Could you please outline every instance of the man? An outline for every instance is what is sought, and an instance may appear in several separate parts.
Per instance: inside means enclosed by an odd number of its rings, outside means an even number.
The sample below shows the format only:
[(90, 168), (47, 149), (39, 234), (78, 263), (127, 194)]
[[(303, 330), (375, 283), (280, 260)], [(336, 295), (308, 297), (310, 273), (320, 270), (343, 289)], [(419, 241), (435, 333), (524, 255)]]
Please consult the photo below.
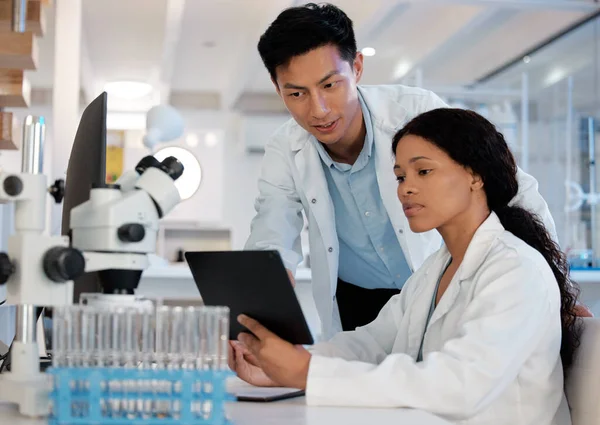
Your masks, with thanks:
[[(278, 130), (266, 147), (256, 203), (256, 213), (245, 249), (271, 249), (279, 251), (293, 283), (293, 275), (301, 259), (300, 234), (303, 224), (302, 210), (308, 218), (313, 294), (322, 325), (322, 337), (328, 338), (340, 330), (352, 330), (373, 320), (390, 297), (398, 293), (407, 279), (441, 245), (441, 236), (435, 232), (416, 234), (411, 232), (397, 197), (391, 143), (394, 133), (409, 120), (422, 112), (446, 106), (438, 97), (429, 91), (397, 85), (362, 87), (357, 86), (363, 72), (363, 57), (357, 48), (351, 20), (338, 7), (311, 4), (284, 10), (260, 38), (258, 50), (276, 89), (293, 118)], [(537, 180), (519, 170), (519, 193), (513, 201), (540, 215), (551, 234), (555, 236), (555, 226), (546, 203), (537, 191)]]

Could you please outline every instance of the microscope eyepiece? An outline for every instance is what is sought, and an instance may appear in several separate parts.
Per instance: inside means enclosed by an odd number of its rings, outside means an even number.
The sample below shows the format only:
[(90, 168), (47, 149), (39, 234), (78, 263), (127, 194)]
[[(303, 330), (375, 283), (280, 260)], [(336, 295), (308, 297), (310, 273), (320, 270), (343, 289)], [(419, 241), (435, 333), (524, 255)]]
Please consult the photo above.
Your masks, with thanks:
[(154, 156), (148, 155), (140, 160), (136, 166), (135, 170), (140, 176), (147, 169), (152, 167), (161, 169), (161, 164)]
[(141, 175), (149, 168), (153, 167), (158, 169), (164, 172), (168, 175), (174, 180), (176, 180), (183, 174), (184, 168), (183, 164), (176, 158), (172, 156), (166, 158), (160, 163), (154, 156), (148, 155), (140, 160), (136, 166), (135, 169), (138, 174)]
[(169, 175), (173, 180), (177, 180), (184, 172), (184, 167), (182, 163), (175, 157), (169, 156), (162, 161), (161, 165), (161, 169)]

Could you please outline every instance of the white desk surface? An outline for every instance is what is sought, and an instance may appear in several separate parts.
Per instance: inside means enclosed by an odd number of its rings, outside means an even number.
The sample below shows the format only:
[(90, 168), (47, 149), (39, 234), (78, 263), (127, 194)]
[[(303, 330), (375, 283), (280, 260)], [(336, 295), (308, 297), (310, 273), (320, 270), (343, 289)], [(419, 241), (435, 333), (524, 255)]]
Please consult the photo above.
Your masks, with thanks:
[[(258, 403), (242, 402), (230, 403), (226, 408), (232, 425), (334, 425), (363, 425), (367, 424), (380, 425), (450, 425), (450, 423), (422, 411), (403, 409), (372, 409), (354, 408), (310, 407), (306, 406), (304, 397), (268, 403)], [(16, 407), (0, 402), (0, 423), (14, 425), (47, 425), (47, 419), (33, 419), (21, 417), (18, 413)]]
[[(305, 397), (299, 397), (290, 399), (267, 403), (255, 402), (240, 402), (228, 403), (226, 407), (227, 414), (233, 425), (363, 425), (367, 424), (378, 425), (450, 425), (450, 423), (426, 412), (408, 409), (375, 409), (340, 407), (320, 407), (306, 406)], [(47, 425), (47, 419), (33, 419), (25, 418), (19, 415), (15, 406), (0, 402), (0, 424), (21, 425)], [(228, 384), (230, 391), (248, 385), (234, 378), (233, 386)]]

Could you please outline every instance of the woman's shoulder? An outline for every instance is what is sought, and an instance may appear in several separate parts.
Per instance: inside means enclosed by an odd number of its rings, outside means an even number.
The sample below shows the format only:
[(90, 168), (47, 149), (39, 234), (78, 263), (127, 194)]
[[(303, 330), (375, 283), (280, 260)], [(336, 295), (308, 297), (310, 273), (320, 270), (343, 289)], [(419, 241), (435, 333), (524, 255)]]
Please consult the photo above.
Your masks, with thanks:
[(493, 243), (485, 260), (480, 267), (480, 273), (492, 274), (509, 279), (519, 279), (530, 281), (529, 287), (536, 286), (547, 288), (549, 283), (553, 288), (557, 286), (555, 277), (550, 266), (541, 253), (521, 239), (507, 231), (500, 233)]

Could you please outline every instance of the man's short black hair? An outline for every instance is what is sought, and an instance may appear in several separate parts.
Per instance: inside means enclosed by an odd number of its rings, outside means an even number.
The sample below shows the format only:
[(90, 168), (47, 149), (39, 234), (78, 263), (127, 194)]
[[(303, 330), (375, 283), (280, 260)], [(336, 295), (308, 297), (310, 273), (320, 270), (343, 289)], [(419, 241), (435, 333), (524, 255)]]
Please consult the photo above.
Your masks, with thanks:
[(263, 62), (272, 78), (276, 80), (276, 68), (281, 65), (286, 65), (293, 57), (305, 54), (314, 49), (332, 44), (337, 47), (342, 58), (352, 64), (357, 52), (355, 36), (352, 22), (344, 12), (336, 6), (325, 3), (319, 4), (309, 3), (302, 6), (289, 8), (281, 12), (261, 37), (258, 44), (258, 49)]

